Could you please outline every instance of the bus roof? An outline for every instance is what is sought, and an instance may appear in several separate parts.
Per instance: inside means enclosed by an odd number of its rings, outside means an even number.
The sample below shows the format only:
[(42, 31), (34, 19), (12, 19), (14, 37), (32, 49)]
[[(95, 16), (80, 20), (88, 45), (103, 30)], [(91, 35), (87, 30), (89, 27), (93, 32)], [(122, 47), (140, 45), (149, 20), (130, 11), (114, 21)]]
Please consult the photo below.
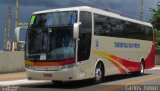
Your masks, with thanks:
[(45, 13), (54, 12), (67, 11), (71, 11), (75, 10), (80, 11), (85, 11), (92, 12), (98, 14), (105, 15), (106, 16), (115, 18), (123, 20), (128, 21), (135, 23), (142, 24), (140, 25), (145, 25), (151, 27), (153, 27), (150, 23), (146, 22), (133, 19), (125, 17), (115, 13), (107, 11), (100, 9), (87, 6), (79, 6), (77, 7), (60, 8), (54, 9), (39, 11), (32, 13), (34, 14), (38, 14)]

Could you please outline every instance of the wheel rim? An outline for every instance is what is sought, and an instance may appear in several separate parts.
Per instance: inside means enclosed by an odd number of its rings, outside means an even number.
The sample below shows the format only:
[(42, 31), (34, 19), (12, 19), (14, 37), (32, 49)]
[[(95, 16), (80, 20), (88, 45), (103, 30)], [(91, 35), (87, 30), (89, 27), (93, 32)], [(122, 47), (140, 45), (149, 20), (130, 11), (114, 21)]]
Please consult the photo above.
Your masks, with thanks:
[(141, 74), (145, 73), (144, 72), (144, 67), (142, 62), (141, 64)]
[(96, 72), (95, 77), (97, 81), (100, 81), (102, 78), (102, 73), (101, 68), (97, 67), (96, 70)]

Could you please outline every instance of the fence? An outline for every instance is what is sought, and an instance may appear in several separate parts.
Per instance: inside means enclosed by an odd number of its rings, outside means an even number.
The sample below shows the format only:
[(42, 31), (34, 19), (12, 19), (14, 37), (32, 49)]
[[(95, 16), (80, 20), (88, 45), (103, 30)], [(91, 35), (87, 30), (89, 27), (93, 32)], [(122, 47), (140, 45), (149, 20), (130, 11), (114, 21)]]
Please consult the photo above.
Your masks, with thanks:
[(156, 55), (156, 65), (160, 65), (160, 55)]

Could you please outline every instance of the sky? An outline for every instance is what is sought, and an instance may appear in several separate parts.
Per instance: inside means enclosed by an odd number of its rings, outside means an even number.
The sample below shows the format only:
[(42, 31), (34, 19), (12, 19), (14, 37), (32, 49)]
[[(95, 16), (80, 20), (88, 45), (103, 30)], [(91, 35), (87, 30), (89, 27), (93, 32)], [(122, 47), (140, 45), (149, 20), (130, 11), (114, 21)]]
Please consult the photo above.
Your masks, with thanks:
[[(140, 0), (19, 0), (19, 8), (20, 6), (19, 13), (19, 21), (22, 22), (29, 22), (31, 14), (36, 11), (44, 10), (49, 9), (70, 7), (77, 6), (90, 6), (107, 10), (107, 11), (114, 12), (120, 14), (122, 14), (127, 17), (139, 20), (140, 18)], [(11, 39), (13, 42), (14, 38), (15, 20), (16, 1), (17, 0), (0, 0), (0, 50), (3, 50), (4, 34), (4, 21), (7, 19), (8, 7), (11, 7), (12, 11), (11, 22)], [(149, 21), (152, 17), (152, 12), (148, 10), (151, 8), (156, 8), (157, 2), (160, 1), (160, 0), (143, 0), (144, 2), (143, 9), (144, 15), (143, 13), (144, 21)]]

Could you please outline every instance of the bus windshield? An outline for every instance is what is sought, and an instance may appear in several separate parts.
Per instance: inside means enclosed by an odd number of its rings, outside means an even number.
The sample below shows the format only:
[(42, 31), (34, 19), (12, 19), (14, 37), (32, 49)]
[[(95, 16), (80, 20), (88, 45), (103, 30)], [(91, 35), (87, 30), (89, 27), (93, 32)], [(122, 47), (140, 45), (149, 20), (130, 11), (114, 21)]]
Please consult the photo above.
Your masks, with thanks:
[[(77, 16), (75, 12), (61, 12), (57, 13), (57, 11), (54, 15), (54, 13), (48, 14), (42, 14), (43, 16), (43, 18), (41, 17), (42, 20), (38, 19), (37, 17), (42, 16), (40, 15), (34, 16), (34, 19), (33, 16), (31, 18), (30, 25), (27, 32), (26, 45), (27, 45), (26, 47), (28, 54), (27, 56), (26, 54), (26, 58), (31, 59), (35, 60), (33, 61), (40, 60), (54, 60), (58, 61), (59, 60), (63, 60), (71, 58), (74, 58), (75, 44), (73, 38), (73, 25), (76, 21), (77, 23), (76, 16)], [(41, 58), (41, 56), (43, 53), (43, 58)], [(50, 16), (50, 18), (46, 18), (46, 17)], [(51, 15), (53, 15), (52, 17), (51, 19)]]
[(77, 12), (75, 11), (65, 11), (61, 12), (57, 12), (45, 13), (32, 15), (29, 25), (30, 28), (37, 28), (44, 27), (59, 26), (64, 26), (73, 25), (73, 22), (74, 24), (77, 20)]

